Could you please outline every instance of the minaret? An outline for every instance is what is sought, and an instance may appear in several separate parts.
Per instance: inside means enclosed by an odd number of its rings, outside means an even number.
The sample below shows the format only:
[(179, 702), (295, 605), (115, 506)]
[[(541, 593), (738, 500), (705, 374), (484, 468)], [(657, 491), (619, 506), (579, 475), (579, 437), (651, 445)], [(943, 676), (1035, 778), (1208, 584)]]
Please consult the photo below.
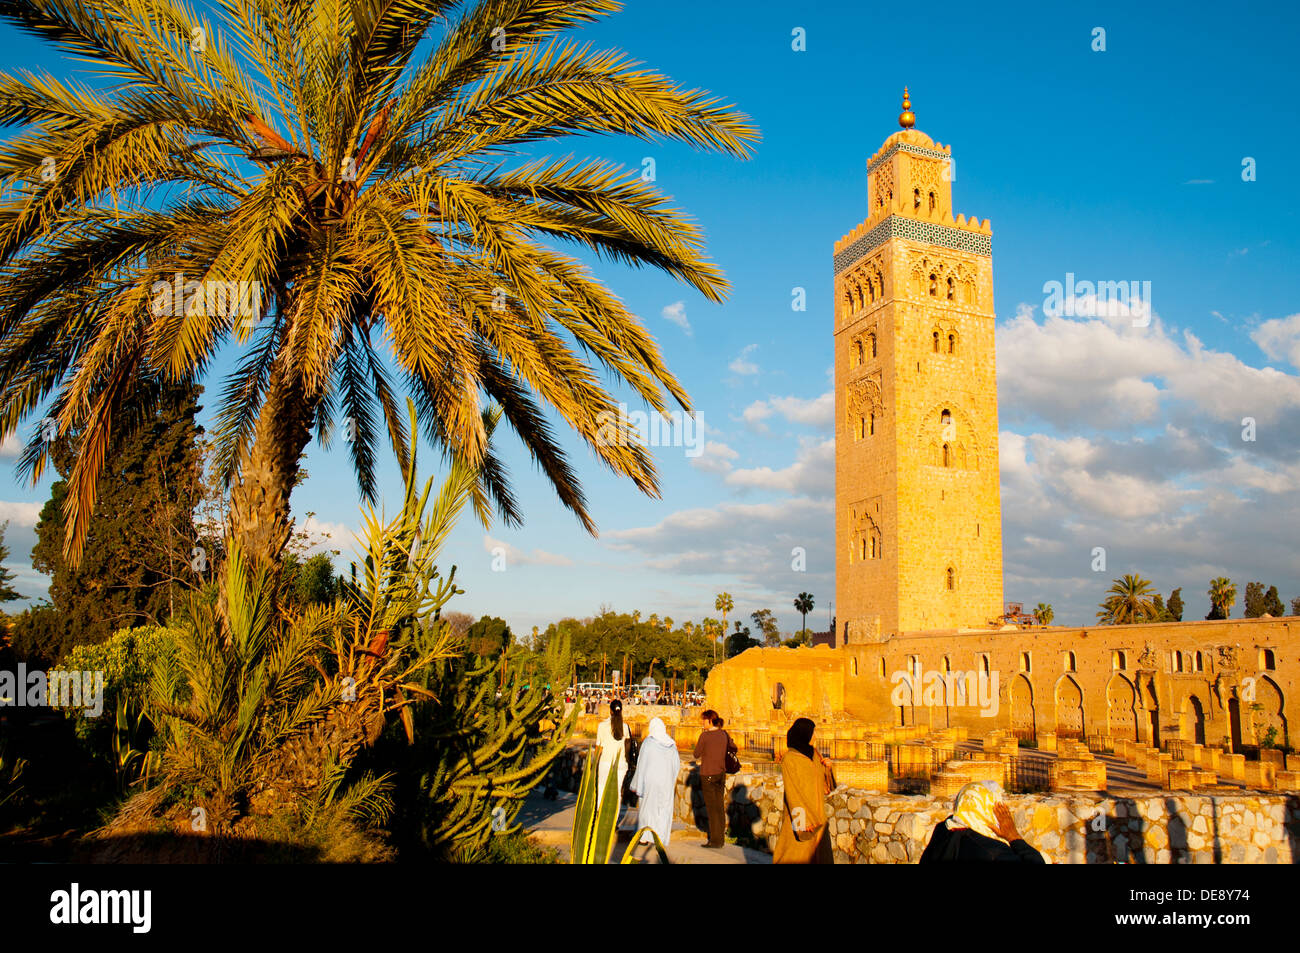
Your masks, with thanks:
[(1002, 614), (1002, 568), (996, 382), (990, 224), (952, 213), (952, 151), (918, 130), (906, 87), (899, 126), (868, 162), (869, 218), (834, 245), (836, 428), (836, 644), (876, 641), (898, 632), (984, 626)]

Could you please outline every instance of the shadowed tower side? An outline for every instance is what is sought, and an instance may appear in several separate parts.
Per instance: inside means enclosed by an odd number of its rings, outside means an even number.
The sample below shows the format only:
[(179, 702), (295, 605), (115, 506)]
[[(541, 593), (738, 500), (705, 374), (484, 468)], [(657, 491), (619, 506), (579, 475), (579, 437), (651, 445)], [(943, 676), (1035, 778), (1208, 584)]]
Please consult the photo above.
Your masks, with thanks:
[(877, 641), (898, 632), (988, 625), (1002, 614), (1002, 566), (991, 239), (990, 222), (952, 215), (952, 151), (918, 130), (905, 89), (899, 131), (890, 136), (868, 163), (869, 217), (834, 247), (836, 423), (836, 644)]

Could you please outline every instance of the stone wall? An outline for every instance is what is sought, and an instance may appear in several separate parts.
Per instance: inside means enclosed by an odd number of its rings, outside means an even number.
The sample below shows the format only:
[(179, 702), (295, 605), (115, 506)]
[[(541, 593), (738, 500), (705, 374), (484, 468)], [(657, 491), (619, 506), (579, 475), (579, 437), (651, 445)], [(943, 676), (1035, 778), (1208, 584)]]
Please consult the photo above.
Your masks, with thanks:
[[(1111, 797), (1092, 795), (1008, 795), (1007, 802), (1020, 833), (1053, 863), (1292, 863), (1300, 860), (1300, 796), (1258, 795), (1209, 796), (1166, 794), (1147, 797)], [(919, 859), (934, 826), (950, 816), (952, 799), (875, 794), (840, 786), (827, 799), (836, 863), (914, 863)], [(744, 772), (728, 777), (729, 833), (771, 850), (779, 834), (783, 796), (780, 775)], [(688, 766), (679, 777), (676, 808), (679, 819), (706, 830), (705, 813), (697, 777)]]

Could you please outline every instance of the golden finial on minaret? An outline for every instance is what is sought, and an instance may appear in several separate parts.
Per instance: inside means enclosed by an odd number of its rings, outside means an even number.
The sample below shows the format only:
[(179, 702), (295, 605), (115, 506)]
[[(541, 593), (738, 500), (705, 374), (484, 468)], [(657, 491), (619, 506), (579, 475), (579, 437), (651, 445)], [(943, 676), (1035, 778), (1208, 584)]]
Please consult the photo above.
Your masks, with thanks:
[(899, 117), (899, 126), (907, 130), (915, 126), (915, 116), (911, 109), (911, 105), (908, 94), (908, 88), (905, 86), (902, 105), (903, 111)]

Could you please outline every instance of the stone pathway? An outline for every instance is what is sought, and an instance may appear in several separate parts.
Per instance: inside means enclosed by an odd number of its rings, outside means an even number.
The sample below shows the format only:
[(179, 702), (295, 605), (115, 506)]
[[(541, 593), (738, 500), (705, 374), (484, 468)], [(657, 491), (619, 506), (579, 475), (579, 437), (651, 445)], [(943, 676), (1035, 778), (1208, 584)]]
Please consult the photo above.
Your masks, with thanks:
[[(531, 840), (542, 846), (556, 848), (567, 862), (569, 854), (569, 844), (576, 807), (576, 794), (562, 791), (553, 802), (536, 793), (526, 799), (517, 820), (529, 833)], [(704, 846), (707, 838), (705, 833), (676, 819), (667, 852), (672, 864), (771, 864), (772, 856), (765, 852), (729, 843), (719, 849), (710, 849)], [(611, 853), (611, 863), (619, 863), (636, 828), (637, 808), (625, 806), (618, 833), (618, 841)], [(648, 863), (658, 863), (658, 857), (653, 845), (645, 846), (638, 845), (633, 856)]]

